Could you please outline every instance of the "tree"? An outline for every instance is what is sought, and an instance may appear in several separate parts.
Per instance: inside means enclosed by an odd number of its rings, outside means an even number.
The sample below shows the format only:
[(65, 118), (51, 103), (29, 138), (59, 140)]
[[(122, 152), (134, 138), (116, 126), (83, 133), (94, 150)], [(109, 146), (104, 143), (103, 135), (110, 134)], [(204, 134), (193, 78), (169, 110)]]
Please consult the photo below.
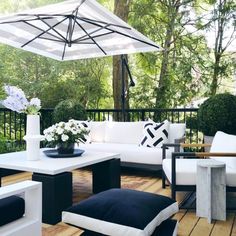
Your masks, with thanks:
[[(231, 53), (227, 55), (226, 50), (235, 39), (236, 35), (236, 2), (231, 0), (216, 0), (214, 3), (214, 9), (212, 13), (212, 19), (211, 17), (210, 27), (214, 27), (216, 35), (215, 40), (214, 50), (214, 54), (213, 75), (210, 90), (210, 95), (215, 95), (218, 87), (221, 76), (225, 76), (228, 68), (228, 64), (230, 64), (229, 60), (225, 60), (224, 56), (225, 57), (229, 57), (232, 61)], [(227, 41), (225, 38), (227, 30), (230, 34)]]
[[(117, 109), (121, 109), (122, 107), (122, 103), (121, 99), (122, 93), (122, 80), (121, 82), (122, 75), (122, 71), (121, 66), (122, 62), (121, 60), (121, 56), (114, 56), (113, 59), (113, 90), (114, 108)], [(114, 13), (119, 17), (126, 22), (127, 22), (129, 13), (129, 9), (131, 4), (131, 0), (115, 0), (114, 5)], [(126, 109), (129, 109), (129, 100), (128, 81), (128, 75), (126, 70), (125, 75), (125, 86), (127, 91), (126, 96), (126, 103), (125, 105)], [(127, 56), (125, 56), (126, 58), (127, 60)]]

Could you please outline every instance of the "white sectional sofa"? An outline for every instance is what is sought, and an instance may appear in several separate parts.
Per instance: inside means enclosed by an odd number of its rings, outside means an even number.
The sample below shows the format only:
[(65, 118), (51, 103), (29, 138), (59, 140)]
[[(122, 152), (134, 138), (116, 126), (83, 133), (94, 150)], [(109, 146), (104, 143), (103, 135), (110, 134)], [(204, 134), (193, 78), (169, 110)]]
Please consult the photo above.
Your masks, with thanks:
[[(106, 152), (112, 152), (121, 154), (121, 165), (127, 167), (133, 167), (152, 170), (157, 170), (161, 168), (162, 162), (162, 148), (153, 148), (141, 146), (139, 145), (142, 139), (144, 126), (147, 122), (142, 121), (138, 122), (111, 122), (109, 121), (99, 122), (89, 121), (90, 133), (90, 141), (85, 144), (80, 144), (80, 148), (86, 150)], [(169, 132), (168, 143), (172, 143), (177, 142), (185, 136), (185, 131), (186, 125), (182, 123), (177, 124), (177, 123), (169, 124)], [(170, 148), (167, 151), (167, 158), (171, 158), (171, 152), (174, 150)]]

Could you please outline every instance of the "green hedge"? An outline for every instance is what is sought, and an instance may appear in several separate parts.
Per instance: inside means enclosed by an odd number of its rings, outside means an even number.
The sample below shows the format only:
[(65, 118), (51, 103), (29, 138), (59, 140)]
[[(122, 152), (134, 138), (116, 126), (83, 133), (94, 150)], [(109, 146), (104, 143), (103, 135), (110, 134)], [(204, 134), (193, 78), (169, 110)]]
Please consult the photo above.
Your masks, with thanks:
[(66, 122), (70, 119), (82, 120), (86, 120), (87, 119), (87, 115), (86, 111), (83, 106), (76, 101), (74, 100), (67, 100), (60, 102), (55, 108), (53, 112), (53, 121), (57, 123), (58, 122), (62, 121)]
[(198, 114), (199, 122), (199, 128), (205, 135), (214, 136), (217, 131), (222, 131), (231, 134), (236, 134), (236, 96), (229, 94), (219, 94), (212, 97), (211, 97), (207, 100), (200, 106)]

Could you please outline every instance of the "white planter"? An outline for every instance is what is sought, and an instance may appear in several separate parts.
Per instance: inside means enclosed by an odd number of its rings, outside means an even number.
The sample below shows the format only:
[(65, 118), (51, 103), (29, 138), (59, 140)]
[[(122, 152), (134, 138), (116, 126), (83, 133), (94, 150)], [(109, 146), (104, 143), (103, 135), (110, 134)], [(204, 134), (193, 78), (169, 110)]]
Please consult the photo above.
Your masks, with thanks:
[(26, 154), (27, 160), (33, 161), (41, 159), (40, 158), (40, 141), (44, 139), (42, 138), (45, 136), (40, 135), (40, 119), (39, 115), (27, 115), (26, 130), (26, 136), (24, 136), (24, 140), (26, 140)]

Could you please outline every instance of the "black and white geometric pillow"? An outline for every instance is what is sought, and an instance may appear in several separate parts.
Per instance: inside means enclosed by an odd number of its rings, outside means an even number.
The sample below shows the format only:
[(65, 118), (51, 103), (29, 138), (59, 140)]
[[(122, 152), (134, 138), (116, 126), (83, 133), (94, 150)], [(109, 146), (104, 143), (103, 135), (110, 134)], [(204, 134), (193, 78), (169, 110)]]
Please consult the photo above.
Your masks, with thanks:
[[(79, 125), (86, 129), (89, 133), (90, 131), (90, 125), (89, 121), (77, 121)], [(82, 142), (88, 144), (86, 143), (91, 143), (91, 141), (90, 132), (87, 136), (86, 134), (82, 140)]]
[(164, 143), (168, 142), (169, 124), (169, 123), (166, 119), (165, 121), (159, 124), (153, 123), (150, 122), (150, 123), (145, 124), (143, 134), (143, 136), (140, 143), (140, 146), (151, 147), (162, 147), (163, 143)]

